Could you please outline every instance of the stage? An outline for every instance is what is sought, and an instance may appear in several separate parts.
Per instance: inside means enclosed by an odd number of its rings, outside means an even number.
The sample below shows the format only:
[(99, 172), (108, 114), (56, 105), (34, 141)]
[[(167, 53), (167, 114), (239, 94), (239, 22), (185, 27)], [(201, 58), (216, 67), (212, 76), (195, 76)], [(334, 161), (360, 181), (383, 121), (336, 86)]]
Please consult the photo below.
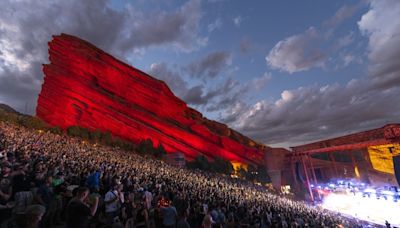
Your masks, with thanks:
[(320, 206), (324, 208), (332, 211), (339, 212), (346, 215), (373, 223), (381, 225), (385, 225), (385, 221), (387, 221), (392, 225), (390, 226), (400, 227), (400, 218), (399, 214), (400, 208), (400, 202), (395, 202), (391, 199), (386, 200), (384, 199), (378, 199), (375, 197), (364, 197), (360, 194), (355, 195), (351, 194), (343, 194), (331, 193), (326, 196)]

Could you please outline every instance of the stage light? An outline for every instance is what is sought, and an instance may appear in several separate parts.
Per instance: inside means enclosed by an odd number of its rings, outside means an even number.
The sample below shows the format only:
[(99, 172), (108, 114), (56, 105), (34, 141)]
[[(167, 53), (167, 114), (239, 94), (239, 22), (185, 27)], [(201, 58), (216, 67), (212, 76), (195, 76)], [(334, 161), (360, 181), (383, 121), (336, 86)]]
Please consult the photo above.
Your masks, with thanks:
[(382, 191), (382, 193), (386, 195), (390, 195), (393, 196), (394, 194), (394, 192), (386, 190)]
[(376, 224), (385, 225), (385, 220), (389, 221), (394, 226), (400, 226), (400, 218), (398, 215), (398, 211), (400, 211), (400, 204), (395, 202), (396, 198), (391, 195), (387, 196), (387, 200), (380, 200), (374, 197), (375, 193), (373, 193), (375, 189), (366, 189), (372, 193), (371, 195), (371, 198), (366, 198), (360, 197), (361, 192), (357, 192), (356, 196), (352, 195), (347, 195), (332, 193), (326, 196), (323, 200), (321, 206), (329, 210), (338, 212), (347, 215), (371, 222)]
[(376, 193), (376, 190), (371, 188), (368, 188), (364, 190), (364, 192), (369, 193)]

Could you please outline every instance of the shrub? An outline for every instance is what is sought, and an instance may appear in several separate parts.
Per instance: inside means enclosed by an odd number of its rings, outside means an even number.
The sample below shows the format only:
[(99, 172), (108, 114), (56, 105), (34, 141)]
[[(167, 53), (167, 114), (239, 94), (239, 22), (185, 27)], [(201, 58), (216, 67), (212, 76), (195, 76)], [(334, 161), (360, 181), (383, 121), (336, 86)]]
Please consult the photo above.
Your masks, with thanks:
[(83, 139), (87, 140), (91, 137), (89, 137), (90, 134), (88, 129), (78, 126), (72, 126), (67, 128), (67, 134), (74, 137), (79, 137)]
[(203, 155), (198, 155), (193, 161), (187, 162), (187, 167), (190, 169), (198, 169), (206, 171), (214, 172), (229, 175), (233, 172), (233, 168), (230, 162), (220, 157), (216, 157), (213, 162), (211, 162)]
[(165, 155), (167, 154), (162, 144), (160, 143), (157, 148), (153, 148), (152, 153), (153, 151), (153, 156), (157, 158), (161, 158)]
[(142, 140), (139, 145), (138, 148), (138, 153), (142, 155), (149, 154), (151, 154), (153, 150), (154, 149), (152, 140), (150, 139), (145, 139), (147, 140)]

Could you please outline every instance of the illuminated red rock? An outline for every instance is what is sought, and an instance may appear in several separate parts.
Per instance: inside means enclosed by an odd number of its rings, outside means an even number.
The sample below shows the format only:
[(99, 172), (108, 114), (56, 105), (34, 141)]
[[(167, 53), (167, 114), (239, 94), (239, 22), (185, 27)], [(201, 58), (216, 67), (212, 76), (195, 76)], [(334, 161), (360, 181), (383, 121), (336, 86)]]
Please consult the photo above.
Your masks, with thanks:
[(48, 123), (65, 129), (70, 126), (81, 126), (92, 130), (97, 129), (110, 132), (114, 135), (137, 142), (149, 138), (157, 145), (161, 142), (167, 152), (181, 151), (188, 159), (193, 158), (199, 154), (203, 154), (210, 158), (220, 156), (228, 160), (249, 163), (263, 163), (265, 146), (257, 143), (220, 123), (206, 119), (197, 111), (187, 106), (185, 102), (175, 96), (164, 82), (156, 79), (120, 61), (89, 43), (71, 35), (61, 34), (49, 42), (49, 56), (50, 64), (45, 64), (43, 70), (45, 75), (37, 106), (36, 115)]

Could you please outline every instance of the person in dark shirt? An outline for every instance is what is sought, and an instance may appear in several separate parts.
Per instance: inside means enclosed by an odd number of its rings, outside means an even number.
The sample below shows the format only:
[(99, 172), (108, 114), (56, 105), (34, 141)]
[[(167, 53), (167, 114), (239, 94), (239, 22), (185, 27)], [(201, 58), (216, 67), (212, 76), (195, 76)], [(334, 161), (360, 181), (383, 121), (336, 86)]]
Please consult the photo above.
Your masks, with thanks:
[(133, 217), (134, 210), (136, 206), (134, 200), (134, 193), (131, 192), (131, 193), (126, 194), (124, 198), (125, 198), (125, 201), (122, 206), (122, 215), (123, 221), (125, 221)]
[(20, 164), (18, 164), (17, 166), (16, 164), (15, 170), (13, 173), (13, 177), (12, 181), (13, 187), (13, 193), (22, 192), (30, 191), (31, 185), (31, 179), (26, 173), (26, 168), (24, 165)]
[(89, 189), (85, 187), (80, 187), (77, 191), (77, 195), (70, 201), (67, 207), (67, 214), (66, 227), (69, 228), (82, 228), (89, 227), (89, 225), (90, 217), (95, 215), (97, 209), (98, 201), (98, 197), (94, 198), (94, 201), (90, 207), (85, 203), (88, 197), (89, 193)]
[(38, 200), (40, 203), (46, 207), (46, 209), (49, 209), (50, 204), (53, 199), (54, 193), (53, 195), (53, 190), (51, 186), (52, 181), (52, 177), (51, 176), (47, 176), (49, 177), (46, 177), (45, 181), (39, 188), (37, 192)]
[(178, 210), (178, 217), (177, 228), (190, 228), (190, 226), (188, 222), (187, 223), (187, 218), (189, 214), (189, 209), (187, 204)]
[(137, 204), (138, 206), (137, 210), (136, 217), (134, 220), (137, 228), (148, 228), (150, 227), (149, 220), (148, 212), (145, 203), (145, 201), (142, 201)]

